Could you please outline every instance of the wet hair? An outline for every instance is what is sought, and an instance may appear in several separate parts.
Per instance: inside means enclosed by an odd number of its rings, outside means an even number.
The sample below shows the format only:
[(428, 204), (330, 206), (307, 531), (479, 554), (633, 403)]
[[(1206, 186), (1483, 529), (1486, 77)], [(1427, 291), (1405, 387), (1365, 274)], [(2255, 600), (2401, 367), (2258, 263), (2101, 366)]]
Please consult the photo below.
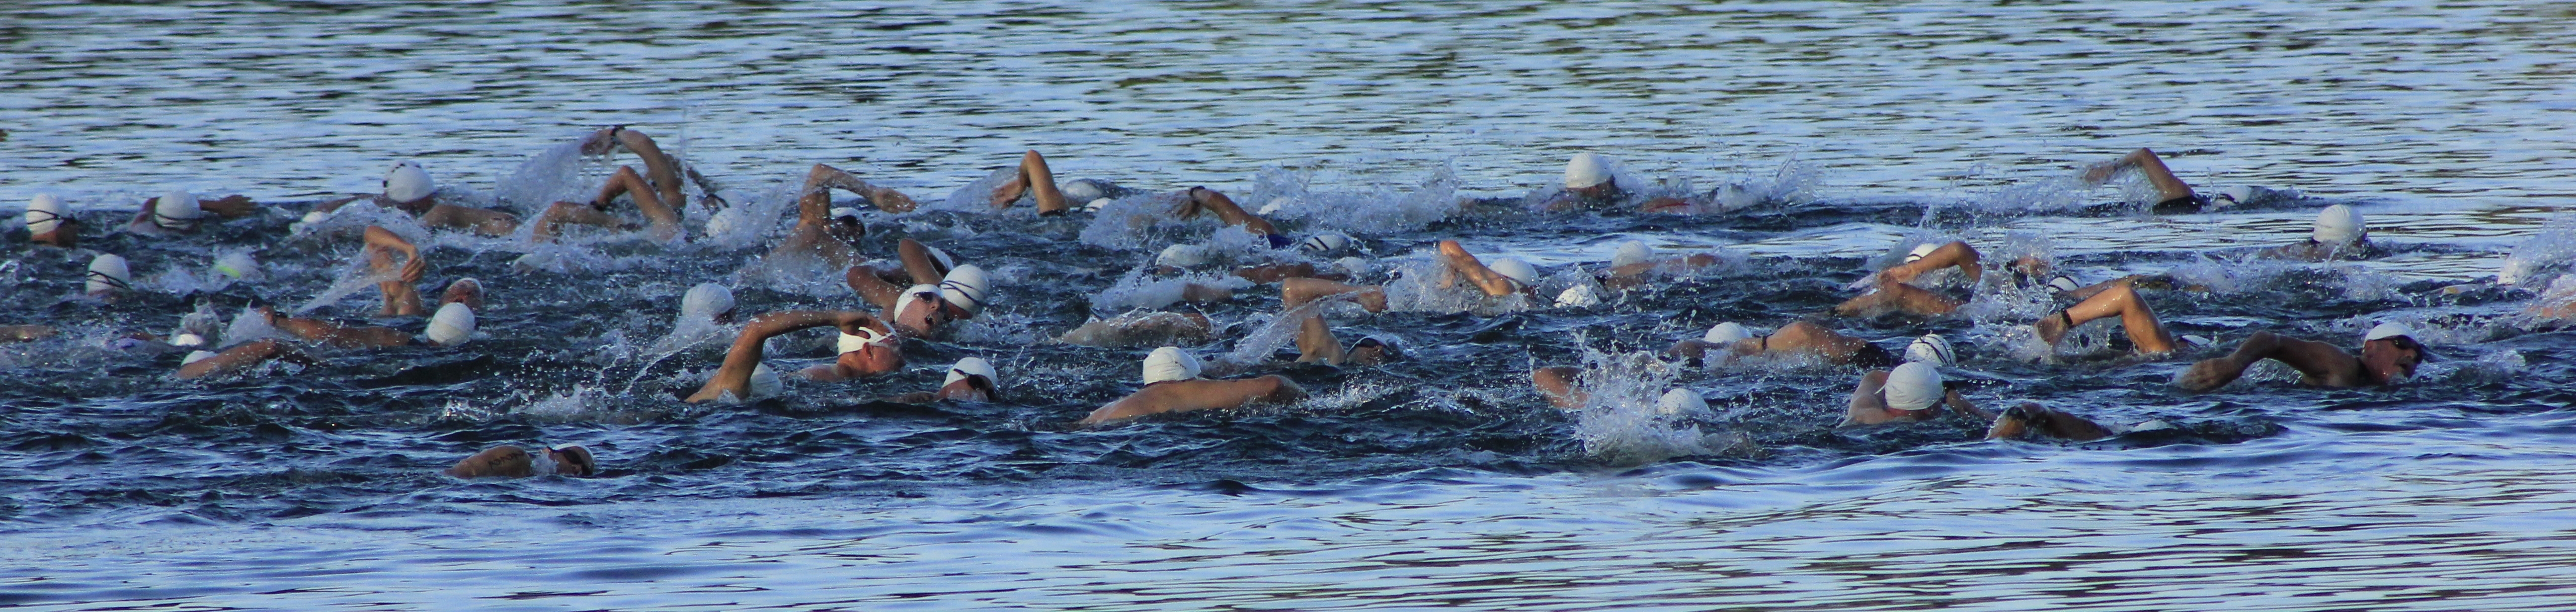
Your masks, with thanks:
[(1899, 360), (1887, 350), (1874, 344), (1864, 344), (1850, 359), (1852, 365), (1873, 369), (1889, 368), (1898, 364)]

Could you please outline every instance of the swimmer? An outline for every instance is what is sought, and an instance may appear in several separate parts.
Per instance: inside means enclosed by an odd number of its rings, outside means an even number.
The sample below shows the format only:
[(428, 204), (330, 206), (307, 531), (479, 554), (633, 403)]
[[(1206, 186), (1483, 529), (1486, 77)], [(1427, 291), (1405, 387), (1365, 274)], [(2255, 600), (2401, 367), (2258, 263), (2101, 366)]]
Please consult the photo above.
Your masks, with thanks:
[(58, 197), (52, 194), (36, 194), (21, 217), (30, 234), (31, 242), (66, 248), (71, 248), (77, 245), (80, 222), (70, 214), (67, 208)]
[(2240, 378), (2246, 368), (2264, 359), (2278, 360), (2299, 371), (2304, 385), (2340, 388), (2392, 385), (2413, 374), (2426, 355), (2424, 347), (2411, 337), (2412, 329), (2400, 323), (2388, 322), (2375, 326), (2366, 334), (2358, 358), (2330, 344), (2284, 337), (2268, 332), (2258, 332), (2247, 339), (2231, 355), (2199, 361), (2177, 377), (2174, 385), (2188, 391), (2211, 391)]
[(444, 304), (432, 315), (424, 333), (418, 337), (391, 327), (367, 326), (343, 326), (316, 319), (287, 317), (277, 313), (271, 305), (253, 304), (254, 313), (265, 318), (270, 325), (298, 339), (336, 348), (380, 348), (402, 346), (459, 346), (470, 341), (477, 325), (474, 310), (462, 303)]
[(2324, 261), (2342, 258), (2365, 258), (2376, 254), (2377, 250), (2367, 239), (2367, 229), (2362, 215), (2348, 205), (2336, 204), (2321, 210), (2313, 224), (2311, 237), (2305, 241), (2264, 250), (2258, 253), (2260, 257), (2308, 261)]
[[(702, 204), (711, 209), (722, 207), (723, 201), (714, 195), (721, 190), (693, 167), (686, 166), (676, 157), (664, 153), (653, 139), (642, 131), (620, 125), (601, 129), (583, 138), (580, 146), (584, 155), (610, 155), (621, 147), (636, 154), (647, 168), (635, 187), (640, 187), (651, 193), (655, 201), (675, 212), (686, 205), (681, 177), (684, 172), (708, 197)], [(598, 205), (604, 207), (607, 196), (603, 194)], [(631, 169), (620, 167), (630, 173)]]
[[(875, 317), (863, 312), (846, 311), (792, 310), (771, 313), (755, 317), (746, 323), (722, 364), (698, 392), (685, 398), (686, 403), (697, 403), (721, 398), (729, 395), (739, 402), (757, 398), (752, 387), (756, 371), (762, 369), (763, 343), (770, 337), (808, 328), (830, 326), (839, 328), (843, 334), (854, 335), (884, 333), (886, 326)], [(857, 366), (871, 365), (865, 360), (854, 360)], [(882, 373), (862, 370), (860, 376)]]
[[(843, 170), (827, 165), (817, 163), (810, 169), (802, 194), (807, 198), (819, 193), (827, 209), (830, 202), (830, 191), (835, 188), (849, 191), (859, 196), (877, 209), (890, 213), (903, 213), (913, 211), (918, 205), (911, 197), (893, 189), (872, 185)], [(1038, 163), (1043, 169), (1043, 161)]]
[(1606, 158), (1592, 152), (1582, 152), (1570, 157), (1565, 171), (1561, 190), (1542, 200), (1538, 206), (1539, 210), (1554, 212), (1599, 206), (1615, 201), (1626, 194), (1617, 183)]
[[(881, 317), (892, 322), (896, 330), (915, 336), (930, 337), (949, 322), (974, 318), (987, 303), (990, 292), (990, 277), (979, 267), (969, 264), (957, 264), (943, 252), (907, 238), (898, 243), (898, 252), (904, 263), (901, 277), (890, 277), (892, 270), (880, 271), (868, 266), (854, 266), (845, 273), (845, 282), (865, 300), (881, 309)], [(914, 282), (909, 288), (900, 288), (889, 280)]]
[(1183, 201), (1177, 210), (1173, 211), (1174, 216), (1181, 219), (1193, 219), (1203, 212), (1214, 215), (1226, 224), (1244, 228), (1247, 232), (1262, 236), (1269, 240), (1273, 248), (1283, 248), (1288, 246), (1288, 238), (1279, 232), (1269, 221), (1243, 209), (1225, 195), (1202, 185), (1185, 190)]
[[(426, 270), (426, 264), (416, 246), (390, 231), (378, 226), (369, 225), (363, 231), (364, 251), (368, 257), (371, 267), (380, 278), (391, 276), (391, 280), (377, 282), (384, 304), (379, 313), (380, 317), (420, 316), (426, 312), (414, 283), (418, 282)], [(398, 254), (404, 257), (403, 263), (397, 268), (392, 258)]]
[(86, 271), (84, 293), (88, 298), (112, 300), (132, 291), (130, 267), (126, 259), (119, 255), (102, 253), (93, 258)]
[[(646, 218), (653, 238), (658, 241), (669, 241), (680, 236), (683, 228), (679, 211), (656, 191), (652, 184), (628, 166), (621, 166), (605, 183), (597, 196), (589, 204), (557, 201), (541, 215), (531, 236), (535, 242), (550, 242), (563, 225), (575, 224), (617, 229), (634, 229), (607, 212), (618, 195), (630, 196), (639, 212)], [(668, 190), (677, 193), (677, 187)]]
[(1621, 243), (1608, 268), (1596, 275), (1596, 280), (1606, 289), (1625, 289), (1644, 285), (1654, 274), (1697, 270), (1716, 265), (1720, 260), (1715, 254), (1699, 253), (1681, 257), (1659, 258), (1654, 256), (1651, 248), (1641, 241), (1629, 240)]
[(1832, 365), (1855, 365), (1867, 368), (1888, 367), (1899, 363), (1893, 354), (1866, 340), (1840, 334), (1810, 322), (1798, 321), (1783, 326), (1769, 335), (1755, 336), (1744, 326), (1731, 322), (1716, 324), (1698, 340), (1682, 340), (1666, 351), (1667, 356), (1689, 362), (1703, 362), (1708, 351), (1719, 351), (1720, 362), (1758, 355), (1782, 355), (1811, 357)]
[(1445, 265), (1439, 287), (1446, 288), (1455, 286), (1456, 282), (1463, 279), (1493, 298), (1534, 291), (1538, 274), (1534, 267), (1515, 258), (1500, 258), (1490, 267), (1468, 252), (1456, 240), (1444, 240), (1438, 243), (1438, 250)]
[(2073, 414), (2049, 408), (2035, 402), (2024, 402), (1996, 416), (1986, 435), (1989, 440), (2025, 438), (2035, 436), (2072, 441), (2089, 441), (2110, 437), (2116, 433), (2110, 428)]
[(2074, 327), (2096, 319), (2118, 317), (2136, 352), (2143, 354), (2161, 354), (2173, 352), (2178, 346), (2174, 338), (2161, 324), (2154, 312), (2134, 290), (2134, 280), (2122, 279), (2107, 283), (2110, 287), (2093, 293), (2076, 304), (2051, 315), (2045, 316), (2032, 324), (2039, 339), (2054, 346)]
[(771, 251), (770, 258), (797, 256), (814, 258), (832, 266), (847, 267), (861, 260), (857, 249), (867, 234), (856, 209), (831, 207), (831, 189), (838, 188), (856, 192), (879, 209), (891, 212), (908, 212), (916, 206), (915, 202), (900, 192), (870, 185), (839, 169), (818, 163), (809, 173), (807, 183), (798, 200), (798, 220), (786, 239)]
[(1902, 313), (1928, 317), (1945, 315), (1955, 311), (1966, 301), (1914, 285), (1932, 272), (1957, 267), (1971, 284), (1982, 278), (1983, 270), (1978, 252), (1963, 242), (1954, 241), (1943, 245), (1918, 244), (1904, 263), (1881, 270), (1851, 284), (1852, 288), (1868, 287), (1868, 292), (1837, 305), (1834, 310), (1837, 315), (1867, 318)]
[(1575, 409), (1583, 407), (1588, 401), (1588, 394), (1578, 386), (1578, 379), (1582, 372), (1581, 368), (1561, 366), (1536, 368), (1532, 371), (1533, 386), (1554, 406), (1563, 409)]
[(917, 392), (884, 398), (879, 401), (913, 404), (927, 404), (941, 401), (992, 402), (998, 395), (996, 371), (989, 362), (979, 357), (967, 357), (961, 359), (948, 370), (940, 388), (935, 391)]
[(506, 236), (515, 231), (519, 222), (515, 216), (494, 210), (438, 203), (434, 181), (421, 165), (412, 161), (401, 161), (389, 170), (381, 182), (381, 193), (370, 196), (356, 196), (317, 204), (305, 217), (305, 223), (315, 223), (326, 219), (348, 203), (369, 198), (378, 206), (411, 214), (424, 227), (474, 231), (489, 236)]
[(310, 366), (320, 365), (320, 361), (295, 350), (290, 346), (275, 339), (264, 339), (237, 345), (220, 352), (196, 351), (186, 356), (174, 376), (181, 379), (194, 379), (238, 373), (272, 360), (281, 360)]
[(1176, 347), (1166, 346), (1154, 350), (1143, 362), (1144, 388), (1094, 411), (1079, 421), (1077, 425), (1096, 425), (1155, 414), (1238, 407), (1260, 402), (1285, 403), (1297, 401), (1305, 397), (1305, 391), (1292, 381), (1276, 375), (1240, 380), (1211, 380), (1199, 378), (1203, 368), (1197, 358)]
[(1038, 152), (1029, 149), (1024, 155), (1016, 169), (1014, 177), (993, 189), (990, 200), (992, 207), (997, 210), (1008, 208), (1025, 195), (1033, 199), (1038, 213), (1042, 216), (1058, 215), (1067, 211), (1069, 206), (1065, 196), (1059, 189), (1045, 160)]
[(582, 446), (566, 445), (544, 448), (537, 454), (512, 445), (502, 445), (481, 452), (464, 459), (442, 473), (459, 478), (501, 477), (506, 478), (557, 475), (575, 477), (596, 476), (598, 471), (593, 455)]
[(797, 373), (801, 376), (815, 382), (838, 382), (883, 375), (900, 371), (904, 363), (899, 338), (881, 323), (872, 320), (859, 329), (858, 333), (842, 333), (837, 341), (838, 356), (833, 363), (809, 367)]
[(1127, 348), (1168, 344), (1194, 344), (1206, 342), (1214, 337), (1214, 324), (1203, 314), (1147, 311), (1138, 311), (1103, 320), (1095, 318), (1076, 328), (1057, 337), (1058, 342), (1077, 345), (1106, 348)]
[(1937, 368), (1927, 363), (1913, 362), (1896, 366), (1891, 370), (1871, 371), (1861, 376), (1850, 399), (1845, 419), (1836, 427), (1849, 427), (1929, 420), (1940, 415), (1945, 407), (1964, 416), (1991, 422), (1996, 416), (1983, 411), (1967, 401), (1955, 391), (1947, 390)]
[(59, 330), (55, 327), (43, 325), (0, 325), (0, 342), (30, 342), (54, 337), (59, 334)]

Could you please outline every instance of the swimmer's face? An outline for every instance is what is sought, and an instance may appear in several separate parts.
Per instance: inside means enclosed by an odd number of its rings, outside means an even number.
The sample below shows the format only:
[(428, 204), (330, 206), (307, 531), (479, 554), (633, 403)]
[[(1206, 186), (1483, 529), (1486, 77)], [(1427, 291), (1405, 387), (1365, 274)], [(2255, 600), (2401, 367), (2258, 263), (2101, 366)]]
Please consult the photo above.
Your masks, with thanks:
[(2365, 342), (2362, 348), (2362, 362), (2369, 375), (2382, 382), (2392, 382), (2412, 376), (2423, 357), (2422, 347), (2409, 337), (2399, 336)]
[(466, 283), (460, 282), (451, 284), (447, 289), (441, 300), (440, 305), (448, 303), (464, 303), (468, 307), (479, 311), (484, 308), (482, 287), (477, 283)]
[(997, 393), (991, 383), (981, 376), (967, 376), (966, 378), (947, 384), (938, 391), (937, 398), (944, 400), (990, 402)]
[(921, 293), (896, 316), (896, 324), (916, 334), (927, 335), (954, 318), (948, 311), (949, 307), (935, 293)]
[(1347, 362), (1363, 365), (1377, 365), (1398, 359), (1401, 355), (1391, 347), (1374, 338), (1365, 338), (1360, 341), (1346, 354)]
[(895, 372), (902, 368), (904, 361), (899, 351), (890, 346), (871, 344), (862, 349), (841, 354), (836, 363), (841, 367), (856, 376), (874, 376)]
[(1590, 199), (1607, 198), (1619, 193), (1615, 180), (1607, 180), (1589, 187), (1573, 188), (1567, 188), (1567, 192), (1578, 197)]
[(728, 309), (713, 316), (714, 321), (718, 323), (729, 324), (734, 322), (736, 318), (736, 309)]
[(557, 474), (569, 476), (591, 476), (598, 472), (593, 456), (584, 448), (579, 446), (572, 446), (559, 450), (549, 449), (545, 451), (558, 463)]

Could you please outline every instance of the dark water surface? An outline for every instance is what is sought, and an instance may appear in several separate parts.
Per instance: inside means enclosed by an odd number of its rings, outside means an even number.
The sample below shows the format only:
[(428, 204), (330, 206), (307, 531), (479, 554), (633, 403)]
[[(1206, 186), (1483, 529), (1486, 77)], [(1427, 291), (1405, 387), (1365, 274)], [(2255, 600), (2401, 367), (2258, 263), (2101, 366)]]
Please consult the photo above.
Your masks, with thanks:
[[(93, 232), (79, 251), (31, 246), (12, 221), (0, 267), (0, 322), (57, 325), (64, 336), (0, 350), (0, 608), (830, 609), (2213, 609), (2558, 610), (2576, 606), (2573, 334), (2520, 314), (2565, 262), (2514, 288), (2487, 285), (2508, 250), (2575, 256), (2576, 225), (2544, 226), (2576, 197), (2567, 6), (2550, 3), (1414, 3), (923, 4), (458, 2), (410, 5), (17, 3), (0, 9), (0, 207), (58, 193), (103, 227), (167, 187), (252, 195), (282, 211), (177, 240)], [(1113, 215), (1049, 218), (948, 208), (949, 194), (1034, 146), (1067, 178), (1094, 177), (1153, 192), (1205, 183), (1250, 204), (1284, 201), (1283, 228), (1357, 235), (1375, 271), (1429, 269), (1423, 250), (1444, 237), (1538, 262), (1552, 296), (1631, 238), (1728, 262), (1581, 308), (1493, 308), (1430, 292), (1385, 315), (1333, 310), (1337, 334), (1397, 337), (1413, 358), (1382, 368), (1258, 365), (1315, 391), (1300, 405), (1185, 415), (1084, 431), (1062, 425), (1133, 390), (1140, 350), (1086, 348), (1045, 341), (1142, 293), (1135, 270), (1166, 244), (1242, 239), (1205, 221), (1129, 230)], [(2261, 329), (2351, 346), (2377, 321), (2408, 321), (2439, 357), (2409, 383), (2386, 389), (2303, 389), (2278, 367), (2211, 395), (2165, 384), (2204, 348), (2161, 360), (2036, 357), (2016, 327), (2057, 306), (1994, 284), (1955, 317), (1818, 320), (1891, 349), (1930, 331), (1961, 343), (1969, 398), (1992, 407), (2030, 398), (2108, 422), (2173, 424), (2090, 444), (1983, 442), (1968, 422), (1834, 431), (1856, 369), (1820, 366), (1618, 367), (1723, 320), (1769, 328), (1826, 310), (1901, 244), (1960, 237), (1995, 258), (2046, 255), (2085, 281), (2167, 272), (2214, 289), (2148, 293), (2167, 325), (2229, 345)], [(458, 200), (533, 213), (526, 195), (587, 192), (614, 161), (548, 155), (586, 129), (619, 122), (650, 131), (712, 177), (761, 231), (672, 243), (601, 233), (542, 248), (375, 219), (419, 239), (432, 266), (425, 287), (474, 276), (493, 292), (476, 341), (461, 348), (315, 352), (328, 363), (201, 382), (168, 379), (180, 357), (108, 349), (130, 331), (168, 332), (202, 297), (227, 320), (255, 297), (365, 323), (373, 291), (338, 297), (365, 213), (295, 230), (304, 207), (331, 194), (372, 192), (392, 161), (420, 159)], [(679, 404), (722, 356), (714, 343), (658, 353), (684, 289), (710, 280), (733, 286), (745, 312), (858, 306), (833, 271), (765, 269), (791, 186), (816, 161), (842, 166), (934, 204), (913, 215), (869, 214), (871, 256), (910, 236), (994, 271), (995, 306), (951, 339), (909, 346), (910, 372), (846, 385), (789, 382), (786, 395), (742, 407)], [(1742, 184), (1768, 201), (1727, 215), (1536, 214), (1515, 209), (1581, 149), (1613, 156), (1641, 192)], [(2299, 189), (2308, 197), (2207, 214), (2146, 215), (2139, 186), (2074, 187), (2075, 167), (2153, 146), (2195, 185)], [(603, 478), (464, 482), (435, 472), (484, 447), (584, 443), (609, 470)], [(2246, 249), (2301, 240), (2318, 206), (2359, 206), (2384, 257), (2300, 265), (2244, 259)], [(973, 354), (1000, 366), (1002, 401), (914, 407), (870, 401), (936, 385), (945, 364)], [(1198, 353), (1272, 357), (1273, 288), (1202, 309), (1228, 331)], [(1580, 412), (1552, 409), (1527, 386), (1533, 364), (1607, 367), (1605, 399)], [(114, 305), (78, 298), (83, 266), (100, 251), (129, 257), (146, 295)], [(1651, 416), (1651, 397), (1672, 385), (1702, 391), (1713, 411), (1682, 420)], [(773, 342), (773, 368), (827, 360), (829, 333)], [(255, 254), (267, 280), (210, 281), (213, 256)], [(2116, 331), (2099, 323), (2076, 334), (2095, 347)]]

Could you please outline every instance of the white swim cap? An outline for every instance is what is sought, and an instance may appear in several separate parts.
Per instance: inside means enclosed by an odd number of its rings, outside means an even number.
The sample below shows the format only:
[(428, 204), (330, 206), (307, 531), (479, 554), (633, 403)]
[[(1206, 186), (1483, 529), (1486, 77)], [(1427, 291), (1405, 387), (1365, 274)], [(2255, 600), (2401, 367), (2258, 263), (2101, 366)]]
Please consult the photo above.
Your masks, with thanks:
[(1203, 369), (1196, 357), (1177, 347), (1165, 346), (1153, 350), (1143, 362), (1142, 369), (1142, 379), (1145, 384), (1197, 378)]
[(1352, 241), (1348, 236), (1333, 232), (1326, 232), (1309, 237), (1300, 242), (1300, 249), (1315, 253), (1327, 253), (1339, 251), (1350, 246)]
[(859, 334), (840, 334), (837, 341), (836, 346), (838, 353), (848, 353), (863, 350), (870, 345), (886, 346), (890, 348), (894, 346), (895, 337), (872, 329), (862, 327)]
[(1564, 174), (1564, 187), (1571, 189), (1592, 187), (1612, 180), (1612, 175), (1605, 159), (1598, 155), (1590, 152), (1575, 154), (1569, 161)]
[(1637, 239), (1620, 242), (1611, 261), (1611, 267), (1621, 267), (1647, 262), (1653, 259), (1652, 248)]
[(469, 341), (476, 328), (476, 315), (469, 306), (458, 302), (450, 302), (439, 307), (432, 317), (423, 335), (436, 344), (442, 346), (459, 346)]
[(189, 347), (202, 346), (206, 344), (205, 338), (195, 333), (182, 333), (173, 337), (169, 344), (174, 346), (185, 347)]
[(383, 195), (393, 201), (406, 203), (416, 201), (431, 195), (435, 189), (434, 182), (420, 165), (412, 161), (402, 161), (391, 168), (382, 181)]
[(2230, 206), (2252, 204), (2256, 196), (2255, 188), (2248, 186), (2232, 186), (2217, 190), (2210, 198), (2213, 205), (2222, 208)]
[(86, 293), (98, 293), (116, 290), (131, 290), (130, 270), (126, 259), (116, 254), (99, 254), (88, 266), (86, 285)]
[(2366, 237), (2366, 228), (2362, 215), (2348, 205), (2337, 204), (2325, 208), (2318, 214), (2312, 233), (2312, 239), (2320, 244), (2333, 245), (2350, 245), (2358, 242)]
[(1531, 265), (1516, 258), (1499, 258), (1487, 268), (1512, 280), (1516, 283), (1524, 287), (1531, 285), (1538, 277), (1538, 273)]
[(316, 210), (307, 212), (300, 221), (305, 224), (318, 224), (331, 218), (335, 214), (331, 211)]
[(835, 207), (830, 210), (828, 214), (828, 218), (836, 220), (847, 217), (855, 222), (859, 217), (861, 212), (857, 209), (852, 207)]
[(735, 299), (728, 287), (716, 283), (702, 283), (692, 287), (686, 292), (683, 299), (681, 314), (686, 318), (712, 319), (735, 308)]
[(1941, 401), (1945, 395), (1942, 376), (1934, 366), (1923, 362), (1910, 362), (1898, 366), (1892, 370), (1882, 390), (1883, 396), (1890, 408), (1902, 410), (1923, 410)]
[(2392, 321), (2378, 324), (2368, 331), (2365, 337), (2365, 342), (2400, 336), (2412, 337), (2412, 328), (2402, 323)]
[(1077, 179), (1059, 184), (1059, 192), (1071, 201), (1087, 201), (1103, 198), (1106, 194), (1104, 189), (1095, 181), (1091, 179)]
[(1754, 337), (1747, 328), (1738, 323), (1732, 322), (1722, 322), (1711, 327), (1703, 336), (1702, 341), (1715, 344), (1731, 344), (1738, 341)]
[(221, 274), (238, 279), (247, 279), (259, 274), (259, 268), (257, 262), (246, 252), (234, 251), (218, 257), (212, 269)]
[(941, 249), (927, 244), (922, 244), (923, 248), (928, 255), (939, 264), (942, 269), (952, 270), (957, 267), (957, 264), (952, 256)]
[(63, 204), (59, 198), (52, 194), (40, 194), (34, 196), (23, 216), (24, 222), (31, 234), (42, 234), (54, 231), (66, 216)]
[(2055, 275), (2048, 280), (2046, 285), (2053, 290), (2059, 292), (2071, 292), (2083, 288), (2079, 284), (2070, 277), (2063, 275)]
[(1558, 307), (1586, 307), (1598, 305), (1601, 301), (1591, 283), (1580, 283), (1568, 288), (1556, 296), (1554, 304)]
[(1675, 388), (1668, 391), (1658, 399), (1657, 408), (1662, 415), (1677, 416), (1705, 412), (1709, 409), (1706, 401), (1698, 391), (1685, 388)]
[(993, 366), (985, 359), (978, 357), (965, 357), (956, 362), (948, 371), (942, 383), (942, 387), (965, 379), (969, 376), (981, 376), (989, 383), (998, 386), (998, 375)]
[(2513, 285), (2529, 277), (2536, 267), (2532, 262), (2518, 256), (2508, 255), (2500, 266), (2496, 283), (2500, 285)]
[(1186, 244), (1176, 244), (1165, 247), (1156, 257), (1156, 263), (1160, 265), (1182, 268), (1192, 268), (1206, 263), (1206, 248), (1200, 245)]
[(1938, 250), (1939, 245), (1931, 243), (1922, 243), (1912, 248), (1908, 255), (1904, 259), (1904, 263), (1913, 263), (1918, 261)]
[(750, 377), (748, 383), (748, 390), (750, 397), (740, 399), (747, 401), (762, 399), (779, 395), (783, 389), (783, 382), (779, 374), (765, 364), (757, 365)]
[(1909, 362), (1920, 362), (1942, 367), (1956, 366), (1958, 362), (1957, 356), (1950, 344), (1940, 334), (1928, 334), (1913, 341), (1905, 350), (1905, 360)]
[(198, 219), (204, 215), (199, 203), (195, 197), (186, 191), (172, 190), (161, 195), (153, 210), (153, 222), (156, 226), (166, 229), (184, 229), (193, 227)]
[(191, 352), (183, 358), (182, 366), (195, 363), (219, 355), (214, 351), (197, 350)]
[(966, 312), (970, 316), (979, 312), (986, 302), (989, 290), (989, 280), (985, 272), (975, 265), (965, 264), (952, 268), (939, 285), (939, 292), (942, 299)]
[(918, 284), (907, 288), (899, 298), (893, 310), (889, 312), (889, 317), (899, 317), (915, 302), (920, 300), (925, 295), (935, 298), (941, 294), (940, 286), (924, 284)]
[(1087, 212), (1098, 212), (1115, 201), (1110, 198), (1103, 197), (1094, 199), (1089, 201), (1083, 209)]

